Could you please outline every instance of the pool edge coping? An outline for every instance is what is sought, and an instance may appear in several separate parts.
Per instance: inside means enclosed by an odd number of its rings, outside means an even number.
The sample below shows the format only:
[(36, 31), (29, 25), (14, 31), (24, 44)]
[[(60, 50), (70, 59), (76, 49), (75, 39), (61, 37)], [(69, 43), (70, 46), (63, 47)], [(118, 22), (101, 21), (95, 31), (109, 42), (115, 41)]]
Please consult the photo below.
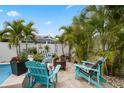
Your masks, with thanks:
[(9, 65), (11, 63), (0, 63), (0, 65)]

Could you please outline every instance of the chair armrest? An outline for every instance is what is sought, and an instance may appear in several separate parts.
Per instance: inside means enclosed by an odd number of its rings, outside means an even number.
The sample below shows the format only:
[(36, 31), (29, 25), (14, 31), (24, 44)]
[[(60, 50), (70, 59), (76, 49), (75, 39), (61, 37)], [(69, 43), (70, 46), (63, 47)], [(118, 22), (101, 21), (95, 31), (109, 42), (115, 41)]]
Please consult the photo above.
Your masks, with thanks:
[(51, 53), (48, 55), (52, 57), (53, 55), (53, 53)]
[(44, 63), (48, 62), (46, 61), (51, 61), (52, 59), (52, 57), (48, 56), (50, 57), (46, 57), (41, 61)]
[(82, 65), (75, 64), (76, 67), (85, 69), (86, 70), (91, 70), (97, 72), (100, 70), (95, 69)]
[(48, 57), (52, 57), (52, 54), (48, 54), (47, 58)]
[(48, 77), (50, 78), (54, 77), (59, 71), (61, 67), (61, 65), (57, 65), (50, 76)]
[(84, 61), (80, 61), (84, 64), (89, 64), (94, 65), (95, 63), (96, 62)]

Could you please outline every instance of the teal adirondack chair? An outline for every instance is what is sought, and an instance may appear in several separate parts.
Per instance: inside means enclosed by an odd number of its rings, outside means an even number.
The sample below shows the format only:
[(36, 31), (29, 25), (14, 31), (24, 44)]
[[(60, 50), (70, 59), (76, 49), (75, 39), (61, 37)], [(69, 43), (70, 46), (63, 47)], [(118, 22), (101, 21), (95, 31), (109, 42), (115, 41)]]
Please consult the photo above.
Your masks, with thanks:
[(61, 66), (62, 65), (57, 65), (54, 70), (50, 73), (49, 72), (47, 68), (47, 65), (43, 63), (32, 61), (28, 61), (27, 63), (26, 61), (26, 66), (28, 69), (28, 71), (26, 75), (24, 81), (23, 79), (22, 87), (26, 87), (30, 88), (34, 87), (36, 83), (37, 83), (47, 86), (47, 88), (51, 87), (55, 87), (55, 85), (57, 82), (57, 75)]
[[(103, 87), (101, 83), (105, 83), (106, 82), (106, 78), (105, 80), (102, 74), (102, 67), (105, 63), (106, 58), (101, 58), (101, 59), (96, 62), (97, 63), (86, 61), (81, 61), (84, 63), (80, 64), (75, 64), (75, 77), (77, 80), (80, 76), (81, 77), (85, 79), (89, 81), (88, 82), (93, 84), (97, 87), (102, 88)], [(90, 67), (86, 65), (88, 65), (92, 66)]]

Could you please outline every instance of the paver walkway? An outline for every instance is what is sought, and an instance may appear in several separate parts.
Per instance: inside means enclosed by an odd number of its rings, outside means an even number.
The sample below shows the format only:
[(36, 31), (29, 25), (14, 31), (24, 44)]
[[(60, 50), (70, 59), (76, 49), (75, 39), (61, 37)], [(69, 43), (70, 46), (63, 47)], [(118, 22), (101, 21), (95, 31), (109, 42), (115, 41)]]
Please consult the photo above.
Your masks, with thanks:
[[(74, 64), (72, 63), (67, 63), (67, 67), (66, 71), (61, 70), (59, 73), (58, 78), (58, 82), (56, 87), (59, 88), (95, 88), (95, 86), (93, 85), (88, 84), (87, 80), (86, 82), (83, 78), (81, 78), (78, 80), (75, 79), (74, 66)], [(1, 86), (0, 84), (0, 87), (15, 88), (21, 88), (21, 84), (23, 80), (25, 75), (24, 74), (20, 76), (11, 75)], [(107, 83), (103, 85), (108, 88), (112, 88), (112, 86)], [(41, 86), (37, 85), (39, 86), (35, 86), (38, 87), (43, 87)]]

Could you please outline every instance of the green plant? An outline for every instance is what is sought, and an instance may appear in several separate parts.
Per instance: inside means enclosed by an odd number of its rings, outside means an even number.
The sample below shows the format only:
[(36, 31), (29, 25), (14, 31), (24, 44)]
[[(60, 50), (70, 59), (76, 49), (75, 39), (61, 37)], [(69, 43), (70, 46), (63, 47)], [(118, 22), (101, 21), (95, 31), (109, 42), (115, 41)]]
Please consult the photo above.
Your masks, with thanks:
[(120, 71), (124, 69), (123, 68), (124, 62), (123, 64), (124, 61), (122, 57), (121, 59), (121, 56), (119, 52), (120, 51), (116, 51), (116, 53), (114, 59), (113, 66), (112, 71), (113, 69), (113, 75), (116, 76), (121, 76), (123, 72)]
[(11, 57), (13, 58), (9, 61), (13, 63), (13, 62), (18, 63), (26, 61), (28, 57), (28, 53), (24, 51), (24, 52), (21, 53), (17, 56), (19, 57)]
[(44, 47), (47, 52), (49, 52), (50, 48), (49, 45), (45, 45)]
[(4, 24), (4, 28), (1, 32), (0, 30), (0, 40), (6, 40), (6, 39), (8, 40), (8, 44), (10, 48), (12, 47), (16, 47), (17, 56), (19, 55), (21, 51), (20, 48), (21, 50), (20, 42), (23, 40), (25, 40), (26, 47), (26, 51), (28, 47), (28, 40), (36, 41), (35, 40), (35, 35), (37, 32), (33, 27), (34, 23), (32, 22), (30, 22), (26, 25), (22, 24), (26, 21), (20, 19), (18, 20), (14, 20), (11, 22), (6, 21)]
[(27, 60), (28, 56), (28, 53), (26, 52), (22, 52), (21, 54), (20, 52), (19, 58), (23, 61)]
[(58, 57), (56, 53), (55, 52), (52, 56), (53, 58), (57, 58)]
[(33, 56), (34, 60), (38, 61), (42, 61), (43, 57), (40, 53), (36, 53), (38, 54), (33, 54)]
[(105, 66), (104, 64), (103, 71), (104, 73), (108, 75), (113, 75), (114, 69), (113, 71), (114, 63), (115, 58), (114, 60), (116, 52), (114, 51), (102, 51), (98, 53), (100, 55), (98, 56), (103, 56), (107, 57), (106, 64)]
[(28, 48), (27, 53), (30, 54), (37, 54), (37, 50), (34, 46), (33, 48)]

